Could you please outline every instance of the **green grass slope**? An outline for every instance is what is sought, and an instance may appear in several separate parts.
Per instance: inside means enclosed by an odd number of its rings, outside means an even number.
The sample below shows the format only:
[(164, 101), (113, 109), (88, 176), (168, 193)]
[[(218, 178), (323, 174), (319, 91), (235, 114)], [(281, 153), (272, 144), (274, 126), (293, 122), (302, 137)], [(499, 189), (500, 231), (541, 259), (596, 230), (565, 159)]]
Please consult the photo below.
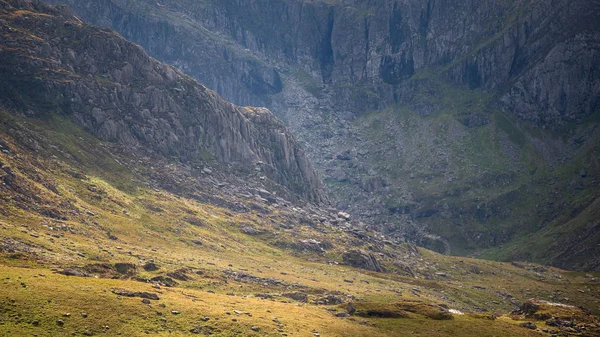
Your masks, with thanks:
[[(0, 334), (13, 336), (96, 335), (141, 335), (290, 336), (404, 336), (408, 331), (417, 336), (535, 336), (540, 334), (518, 324), (534, 321), (540, 331), (570, 331), (546, 324), (547, 319), (508, 314), (531, 297), (571, 305), (583, 305), (597, 315), (600, 311), (600, 284), (595, 274), (577, 274), (530, 264), (509, 264), (446, 256), (410, 246), (379, 242), (370, 232), (358, 236), (311, 218), (309, 206), (302, 217), (297, 215), (297, 206), (266, 205), (239, 213), (224, 206), (237, 202), (253, 208), (254, 200), (216, 191), (212, 195), (228, 202), (216, 203), (186, 196), (178, 186), (201, 180), (201, 174), (184, 177), (185, 168), (153, 159), (132, 158), (116, 145), (100, 141), (57, 115), (47, 120), (18, 117), (3, 108), (0, 133), (2, 147), (0, 245)], [(376, 272), (344, 266), (343, 253), (350, 248), (373, 252), (386, 272)], [(575, 325), (596, 332), (595, 318), (583, 313)], [(304, 239), (330, 243), (321, 251), (297, 247)], [(171, 179), (170, 190), (165, 190), (155, 180)], [(163, 166), (164, 174), (146, 168)]]

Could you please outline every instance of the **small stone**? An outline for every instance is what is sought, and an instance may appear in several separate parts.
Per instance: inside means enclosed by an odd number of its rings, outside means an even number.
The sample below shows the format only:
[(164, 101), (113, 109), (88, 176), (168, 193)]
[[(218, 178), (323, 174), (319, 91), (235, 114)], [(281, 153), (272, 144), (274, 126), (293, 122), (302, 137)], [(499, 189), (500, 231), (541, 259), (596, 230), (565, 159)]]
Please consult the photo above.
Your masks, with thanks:
[(340, 218), (344, 219), (344, 220), (348, 221), (352, 218), (351, 217), (348, 213), (344, 212), (338, 212), (337, 216)]
[(39, 320), (35, 320), (30, 323), (34, 326), (39, 326), (40, 323)]
[(211, 317), (206, 316), (200, 319), (205, 322), (211, 319), (209, 318)]
[(88, 314), (86, 313), (81, 313), (82, 318), (87, 318), (88, 316)]
[(252, 330), (256, 332), (260, 331), (260, 328), (255, 326), (252, 326), (251, 329)]
[(174, 315), (178, 315), (181, 313), (179, 311), (173, 310), (170, 312)]
[(144, 270), (149, 271), (155, 271), (161, 269), (155, 263), (149, 262), (143, 266), (143, 268)]
[(528, 322), (520, 324), (520, 326), (525, 328), (534, 330), (538, 328), (537, 327), (534, 323), (530, 322)]
[(361, 250), (352, 250), (347, 252), (343, 253), (342, 258), (345, 264), (349, 265), (353, 267), (379, 272), (383, 272), (384, 270), (379, 263), (376, 257), (373, 253)]
[(64, 321), (60, 319), (56, 321), (56, 324), (59, 326), (64, 326)]
[(142, 299), (142, 301), (141, 302), (145, 304), (150, 304), (151, 303), (149, 299)]
[(350, 301), (347, 306), (347, 310), (350, 315), (354, 314), (356, 311), (356, 310), (353, 304)]

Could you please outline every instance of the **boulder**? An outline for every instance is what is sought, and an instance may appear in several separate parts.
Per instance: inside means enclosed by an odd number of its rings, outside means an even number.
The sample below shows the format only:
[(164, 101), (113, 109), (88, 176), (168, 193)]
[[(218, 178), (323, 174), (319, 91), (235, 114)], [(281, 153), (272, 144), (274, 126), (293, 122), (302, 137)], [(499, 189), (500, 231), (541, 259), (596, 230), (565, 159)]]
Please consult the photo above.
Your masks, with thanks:
[(350, 266), (357, 268), (379, 272), (383, 272), (384, 270), (379, 263), (377, 259), (374, 254), (361, 250), (350, 250), (352, 251), (345, 252), (342, 256), (344, 263)]

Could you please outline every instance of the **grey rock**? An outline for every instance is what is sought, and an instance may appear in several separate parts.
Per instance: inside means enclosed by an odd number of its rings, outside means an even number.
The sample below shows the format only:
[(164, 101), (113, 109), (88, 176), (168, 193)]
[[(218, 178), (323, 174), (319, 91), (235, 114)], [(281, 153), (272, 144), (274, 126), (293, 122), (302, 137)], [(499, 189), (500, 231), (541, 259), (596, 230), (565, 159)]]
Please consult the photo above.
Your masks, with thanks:
[(377, 259), (375, 255), (372, 253), (361, 250), (354, 250), (345, 252), (342, 256), (344, 263), (353, 267), (374, 271), (380, 272), (384, 271)]
[(242, 233), (249, 235), (259, 235), (263, 233), (262, 231), (257, 229), (253, 227), (252, 227), (247, 226), (242, 228)]
[[(51, 64), (58, 69), (73, 69), (74, 76), (68, 81), (47, 81), (40, 86), (44, 88), (35, 94), (41, 99), (45, 96), (59, 97), (61, 101), (55, 103), (67, 109), (66, 113), (77, 123), (105, 140), (117, 142), (131, 149), (148, 148), (165, 157), (177, 158), (184, 163), (203, 160), (203, 153), (208, 153), (221, 162), (253, 167), (255, 162), (262, 161), (263, 173), (301, 197), (317, 203), (325, 201), (321, 183), (303, 150), (281, 122), (267, 108), (239, 107), (225, 101), (216, 93), (172, 67), (158, 62), (149, 56), (138, 46), (108, 31), (87, 26), (69, 28), (69, 40), (57, 39), (62, 30), (50, 29), (38, 20), (32, 20), (33, 25), (29, 28), (43, 35), (53, 49)], [(15, 76), (26, 78), (41, 71), (42, 63), (31, 62), (3, 50), (3, 59), (15, 61)], [(44, 9), (59, 15), (54, 21), (44, 23), (62, 25), (66, 19), (76, 21), (66, 9), (57, 7), (53, 9)], [(31, 57), (43, 57), (41, 45), (32, 40), (32, 45), (23, 46), (32, 52)], [(11, 85), (11, 78), (3, 78), (1, 85)], [(73, 58), (67, 56), (73, 53), (81, 56)], [(115, 61), (120, 65), (120, 69), (115, 69)]]
[(526, 323), (521, 323), (520, 326), (525, 328), (534, 330), (538, 328), (537, 327), (534, 323), (530, 322), (524, 322)]
[(344, 219), (344, 220), (348, 221), (352, 218), (351, 217), (348, 213), (344, 212), (338, 212), (337, 216), (340, 218)]
[(129, 263), (117, 263), (113, 266), (115, 266), (116, 271), (122, 274), (134, 274), (136, 271), (137, 267), (135, 264)]
[(66, 268), (62, 270), (58, 273), (68, 276), (84, 277), (88, 277), (90, 276), (88, 273), (78, 270), (70, 268)]
[(296, 300), (296, 301), (306, 303), (308, 300), (308, 296), (306, 293), (298, 292), (294, 292), (292, 293), (286, 293), (282, 294), (282, 296)]
[(158, 300), (160, 299), (158, 295), (154, 293), (142, 292), (136, 292), (124, 289), (111, 289), (111, 292), (119, 296), (130, 297), (138, 297), (143, 299), (154, 300)]
[(351, 301), (349, 304), (348, 302), (347, 308), (347, 312), (351, 315), (355, 313), (356, 311), (356, 310), (353, 304), (352, 303)]
[(337, 295), (331, 294), (327, 295), (327, 296), (319, 298), (314, 301), (318, 304), (331, 305), (337, 305), (343, 303), (344, 303), (344, 299), (341, 297)]
[(147, 262), (143, 267), (144, 270), (147, 271), (155, 271), (160, 269), (156, 264), (152, 262)]

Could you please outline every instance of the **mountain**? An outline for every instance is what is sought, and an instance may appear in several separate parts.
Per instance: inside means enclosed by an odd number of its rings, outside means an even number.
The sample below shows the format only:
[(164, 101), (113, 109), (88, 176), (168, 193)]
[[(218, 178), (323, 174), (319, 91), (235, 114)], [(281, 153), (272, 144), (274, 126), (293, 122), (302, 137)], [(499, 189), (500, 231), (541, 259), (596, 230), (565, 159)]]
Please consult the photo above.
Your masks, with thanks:
[[(58, 28), (55, 21), (48, 20), (48, 30), (42, 35), (10, 42), (16, 47), (2, 50), (3, 63), (1, 68), (3, 93), (2, 98), (6, 106), (23, 111), (27, 115), (41, 117), (48, 111), (60, 111), (86, 129), (107, 140), (121, 143), (133, 151), (141, 147), (154, 149), (158, 154), (190, 164), (211, 157), (221, 161), (246, 164), (250, 170), (261, 161), (261, 172), (303, 197), (315, 202), (322, 202), (320, 182), (302, 151), (283, 125), (266, 109), (240, 108), (224, 101), (213, 92), (171, 67), (163, 65), (147, 56), (140, 48), (122, 39), (110, 38), (114, 33), (97, 29), (93, 32), (68, 28), (82, 23), (68, 21)], [(51, 43), (61, 38), (64, 43)], [(29, 62), (33, 58), (38, 62)]]
[(573, 269), (598, 270), (599, 248), (598, 168), (600, 73), (600, 5), (598, 1), (434, 1), (330, 1), (266, 0), (247, 2), (108, 0), (93, 1), (51, 0), (69, 6), (83, 18), (100, 26), (111, 27), (146, 49), (151, 55), (188, 73), (235, 103), (266, 106), (274, 110), (306, 148), (307, 154), (324, 179), (328, 197), (336, 205), (387, 236), (451, 254), (504, 260), (525, 259)]
[(345, 213), (326, 206), (314, 172), (292, 136), (274, 116), (263, 108), (239, 107), (222, 100), (218, 95), (176, 69), (150, 58), (141, 48), (109, 30), (88, 25), (64, 7), (50, 6), (36, 0), (0, 0), (0, 276), (0, 336), (124, 335), (303, 336), (405, 336), (408, 330), (414, 336), (537, 336), (541, 333), (569, 336), (599, 335), (600, 274), (571, 272), (526, 262), (503, 263), (442, 255), (405, 243), (387, 239)]

